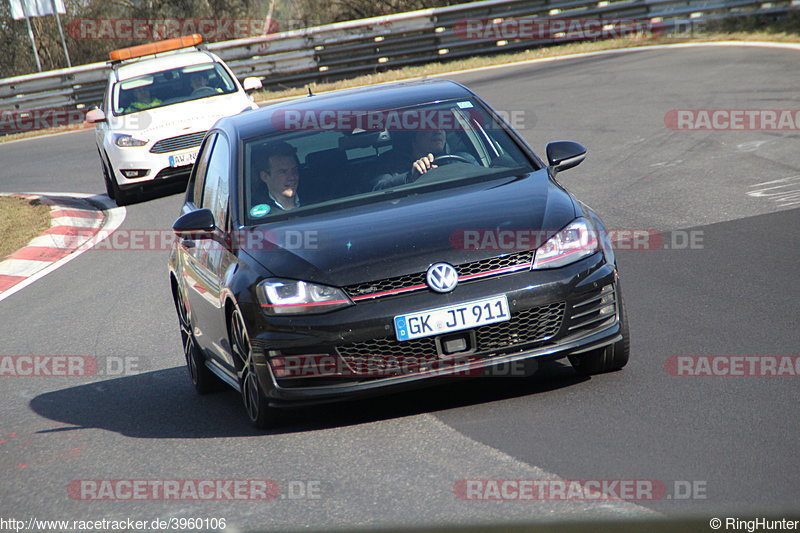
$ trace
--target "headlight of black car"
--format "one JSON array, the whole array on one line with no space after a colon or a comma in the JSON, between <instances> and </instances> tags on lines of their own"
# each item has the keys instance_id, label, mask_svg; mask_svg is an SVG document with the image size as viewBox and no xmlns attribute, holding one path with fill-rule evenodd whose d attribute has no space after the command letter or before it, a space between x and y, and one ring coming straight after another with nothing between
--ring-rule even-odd
<instances>
[{"instance_id":1,"label":"headlight of black car","mask_svg":"<svg viewBox=\"0 0 800 533\"><path fill-rule=\"evenodd\" d=\"M586 219L578 218L549 239L536 250L532 269L539 269L558 268L573 263L598 251L599 247L597 232Z\"/></svg>"},{"instance_id":2,"label":"headlight of black car","mask_svg":"<svg viewBox=\"0 0 800 533\"><path fill-rule=\"evenodd\" d=\"M258 297L262 307L266 313L277 315L322 313L349 306L353 304L341 289L333 287L303 281L283 279L268 279L259 283L257 289Z\"/></svg>"}]
</instances>

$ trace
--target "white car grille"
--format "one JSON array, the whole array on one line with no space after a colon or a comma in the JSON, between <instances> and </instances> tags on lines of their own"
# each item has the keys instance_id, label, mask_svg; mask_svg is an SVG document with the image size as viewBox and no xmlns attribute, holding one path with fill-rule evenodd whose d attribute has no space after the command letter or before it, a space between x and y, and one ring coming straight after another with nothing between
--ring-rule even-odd
<instances>
[{"instance_id":1,"label":"white car grille","mask_svg":"<svg viewBox=\"0 0 800 533\"><path fill-rule=\"evenodd\" d=\"M159 140L161 141L156 142L150 150L151 153L166 153L178 151L200 146L205 135L206 131L194 133Z\"/></svg>"}]
</instances>

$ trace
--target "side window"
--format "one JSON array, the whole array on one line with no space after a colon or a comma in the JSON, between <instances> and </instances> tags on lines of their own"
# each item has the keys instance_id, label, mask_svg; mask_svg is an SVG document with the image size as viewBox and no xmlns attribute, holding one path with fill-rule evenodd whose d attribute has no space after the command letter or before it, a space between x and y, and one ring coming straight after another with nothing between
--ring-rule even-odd
<instances>
[{"instance_id":1,"label":"side window","mask_svg":"<svg viewBox=\"0 0 800 533\"><path fill-rule=\"evenodd\" d=\"M187 201L191 201L196 207L200 207L202 198L204 179L209 158L218 134L214 133L207 137L203 145L196 161L190 181L187 187Z\"/></svg>"},{"instance_id":2,"label":"side window","mask_svg":"<svg viewBox=\"0 0 800 533\"><path fill-rule=\"evenodd\" d=\"M214 216L216 225L221 228L225 228L228 206L230 175L230 152L227 140L223 137L218 135L209 159L204 181L204 189L201 207L210 209Z\"/></svg>"},{"instance_id":3,"label":"side window","mask_svg":"<svg viewBox=\"0 0 800 533\"><path fill-rule=\"evenodd\" d=\"M290 142L297 150L298 160L307 162L307 155L311 153L331 149L335 149L339 148L339 139L343 137L343 133L336 131L325 131L310 135L306 135L294 139Z\"/></svg>"}]
</instances>

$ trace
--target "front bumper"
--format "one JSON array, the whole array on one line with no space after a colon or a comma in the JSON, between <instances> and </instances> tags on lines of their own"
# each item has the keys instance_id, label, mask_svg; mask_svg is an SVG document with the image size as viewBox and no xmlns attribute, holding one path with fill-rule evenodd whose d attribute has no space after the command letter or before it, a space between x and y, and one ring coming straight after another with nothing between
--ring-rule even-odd
<instances>
[{"instance_id":1,"label":"front bumper","mask_svg":"<svg viewBox=\"0 0 800 533\"><path fill-rule=\"evenodd\" d=\"M554 270L522 272L463 284L450 294L435 294L429 291L374 300L327 314L296 317L262 317L257 334L251 338L259 381L271 404L280 407L302 406L396 391L456 377L488 375L527 375L533 370L533 360L557 359L607 346L621 340L616 268L607 262L601 252L572 265ZM508 322L473 329L471 351L442 356L441 343L427 336L410 353L415 356L410 364L403 363L409 355L405 342L395 341L393 317L418 310L465 302L497 294L507 294L511 316ZM278 361L305 359L310 353L337 363L320 367L295 364L292 371ZM606 304L602 314L599 309L601 299ZM380 363L391 358L395 366ZM613 305L608 304L610 294Z\"/></svg>"},{"instance_id":2,"label":"front bumper","mask_svg":"<svg viewBox=\"0 0 800 533\"><path fill-rule=\"evenodd\" d=\"M193 164L177 166L172 166L170 157L179 156L196 152L200 147L169 153L157 154L148 152L150 144L140 147L130 147L122 148L114 146L106 148L112 168L113 176L119 187L126 189L150 183L156 181L187 178L191 171ZM147 170L146 175L136 178L128 178L121 172L124 170Z\"/></svg>"}]
</instances>

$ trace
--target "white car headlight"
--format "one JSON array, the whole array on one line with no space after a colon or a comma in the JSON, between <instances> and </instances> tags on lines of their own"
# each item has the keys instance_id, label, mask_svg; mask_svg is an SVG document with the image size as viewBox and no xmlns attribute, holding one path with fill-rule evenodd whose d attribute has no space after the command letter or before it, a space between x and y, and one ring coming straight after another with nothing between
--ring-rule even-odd
<instances>
[{"instance_id":1,"label":"white car headlight","mask_svg":"<svg viewBox=\"0 0 800 533\"><path fill-rule=\"evenodd\" d=\"M532 268L537 269L558 268L575 262L596 252L599 248L596 232L586 219L578 218L549 239L535 251L535 257Z\"/></svg>"},{"instance_id":2,"label":"white car headlight","mask_svg":"<svg viewBox=\"0 0 800 533\"><path fill-rule=\"evenodd\" d=\"M125 134L115 134L114 139L115 144L120 147L138 147L146 145L148 141L135 138L133 136Z\"/></svg>"},{"instance_id":3,"label":"white car headlight","mask_svg":"<svg viewBox=\"0 0 800 533\"><path fill-rule=\"evenodd\" d=\"M263 280L257 287L258 298L264 311L270 314L306 314L326 312L348 306L353 304L342 290L338 288L301 281L280 279Z\"/></svg>"}]
</instances>

